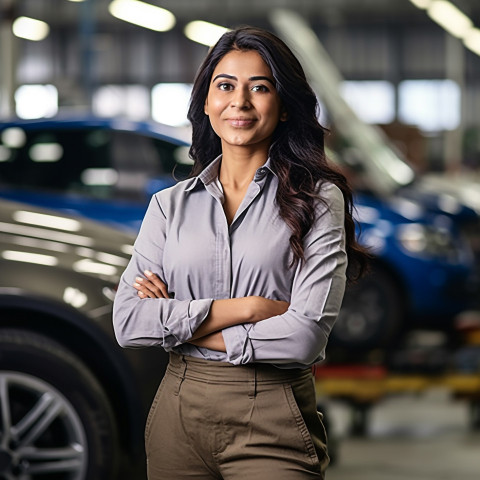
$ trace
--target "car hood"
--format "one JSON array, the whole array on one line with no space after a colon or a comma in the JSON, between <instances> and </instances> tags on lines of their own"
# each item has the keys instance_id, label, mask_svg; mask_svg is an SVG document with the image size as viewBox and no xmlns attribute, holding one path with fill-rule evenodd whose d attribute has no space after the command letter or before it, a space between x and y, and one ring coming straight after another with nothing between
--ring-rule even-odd
<instances>
[{"instance_id":1,"label":"car hood","mask_svg":"<svg viewBox=\"0 0 480 480\"><path fill-rule=\"evenodd\" d=\"M458 223L465 223L478 221L480 216L480 183L474 179L458 176L451 177L445 174L427 174L418 177L412 185L399 190L396 195L421 203L428 211L445 215L451 218Z\"/></svg>"},{"instance_id":2,"label":"car hood","mask_svg":"<svg viewBox=\"0 0 480 480\"><path fill-rule=\"evenodd\" d=\"M55 211L33 207L22 203L0 200L0 256L3 261L13 261L38 265L53 266L59 269L72 270L77 273L102 279L112 283L116 283L127 264L133 249L134 235L108 227L96 222L59 213Z\"/></svg>"}]
</instances>

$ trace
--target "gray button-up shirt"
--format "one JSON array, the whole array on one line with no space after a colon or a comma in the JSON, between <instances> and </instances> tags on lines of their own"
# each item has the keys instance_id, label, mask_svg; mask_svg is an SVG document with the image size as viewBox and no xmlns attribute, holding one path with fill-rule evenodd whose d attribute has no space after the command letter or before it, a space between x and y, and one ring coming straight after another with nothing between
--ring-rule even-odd
<instances>
[{"instance_id":1,"label":"gray button-up shirt","mask_svg":"<svg viewBox=\"0 0 480 480\"><path fill-rule=\"evenodd\" d=\"M292 232L279 215L275 200L278 180L268 161L256 173L230 226L227 221L222 205L224 197L218 174L221 156L198 176L156 193L152 198L136 241L133 256L121 279L114 305L114 327L118 343L125 347L162 346L165 350L207 359L242 364L253 362L267 362L283 368L305 367L323 359L328 336L338 314L344 293L346 264L343 196L337 186L326 182L319 186L319 199L316 205L316 218L311 230L304 239L305 261L294 268L288 268L292 255L289 240ZM194 346L187 342L207 316L213 300L241 297L253 295L290 302L288 312L256 323L233 326L222 330L227 352L220 352ZM154 272L167 284L171 299L140 299L132 285L137 275L144 276L145 269Z\"/></svg>"}]
</instances>

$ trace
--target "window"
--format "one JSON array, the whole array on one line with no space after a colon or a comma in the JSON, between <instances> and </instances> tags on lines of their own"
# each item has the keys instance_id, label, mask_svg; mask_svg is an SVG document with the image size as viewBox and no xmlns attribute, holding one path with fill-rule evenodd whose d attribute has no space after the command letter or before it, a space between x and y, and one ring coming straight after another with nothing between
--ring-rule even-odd
<instances>
[{"instance_id":1,"label":"window","mask_svg":"<svg viewBox=\"0 0 480 480\"><path fill-rule=\"evenodd\" d=\"M395 120L395 90L392 83L385 81L344 81L341 85L341 93L345 100L355 112L360 119L368 123L377 124L388 124Z\"/></svg>"},{"instance_id":2,"label":"window","mask_svg":"<svg viewBox=\"0 0 480 480\"><path fill-rule=\"evenodd\" d=\"M152 118L158 122L173 126L184 126L188 124L187 115L192 85L180 83L162 83L154 86L152 90Z\"/></svg>"},{"instance_id":3,"label":"window","mask_svg":"<svg viewBox=\"0 0 480 480\"><path fill-rule=\"evenodd\" d=\"M453 130L459 126L461 114L461 93L460 88L457 83L451 80L407 80L400 83L399 88L399 119L404 123L418 126L421 129L426 132L433 132L445 130Z\"/></svg>"}]
</instances>

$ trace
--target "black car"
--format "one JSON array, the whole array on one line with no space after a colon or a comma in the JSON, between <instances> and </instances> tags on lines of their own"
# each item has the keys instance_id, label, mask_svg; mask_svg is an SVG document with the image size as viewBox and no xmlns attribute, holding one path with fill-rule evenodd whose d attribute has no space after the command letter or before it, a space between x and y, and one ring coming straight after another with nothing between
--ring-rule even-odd
<instances>
[{"instance_id":1,"label":"black car","mask_svg":"<svg viewBox=\"0 0 480 480\"><path fill-rule=\"evenodd\" d=\"M167 358L162 349L124 350L117 345L112 328L112 304L119 278L129 259L134 239L131 235L93 222L17 203L0 200L0 480L100 480L126 478L142 478L143 460L143 426L148 407L165 369Z\"/></svg>"}]
</instances>

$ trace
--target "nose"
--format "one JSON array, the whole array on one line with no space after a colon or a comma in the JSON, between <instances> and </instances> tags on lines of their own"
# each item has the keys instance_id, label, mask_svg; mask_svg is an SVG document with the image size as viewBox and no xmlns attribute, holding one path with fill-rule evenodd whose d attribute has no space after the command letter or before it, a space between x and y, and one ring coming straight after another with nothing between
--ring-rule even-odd
<instances>
[{"instance_id":1,"label":"nose","mask_svg":"<svg viewBox=\"0 0 480 480\"><path fill-rule=\"evenodd\" d=\"M245 109L250 107L250 104L248 90L249 89L237 88L231 102L232 107L240 108L241 109Z\"/></svg>"}]
</instances>

